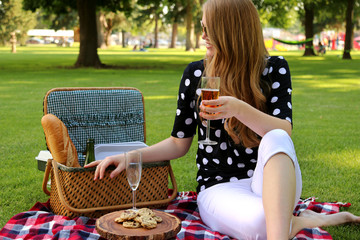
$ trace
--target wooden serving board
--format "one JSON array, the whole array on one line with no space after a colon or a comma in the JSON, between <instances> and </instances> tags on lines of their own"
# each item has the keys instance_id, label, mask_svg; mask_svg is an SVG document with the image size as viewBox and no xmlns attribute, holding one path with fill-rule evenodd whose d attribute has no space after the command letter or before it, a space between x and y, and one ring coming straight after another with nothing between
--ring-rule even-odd
<instances>
[{"instance_id":1,"label":"wooden serving board","mask_svg":"<svg viewBox=\"0 0 360 240\"><path fill-rule=\"evenodd\" d=\"M97 219L96 224L96 229L99 234L103 237L109 240L148 240L163 240L167 239L174 238L181 228L181 222L179 218L170 214L157 210L153 210L156 216L161 217L163 221L157 224L157 227L152 229L139 228L133 229L123 227L123 225L115 222L115 219L121 215L119 214L123 211L118 211L107 214Z\"/></svg>"}]
</instances>

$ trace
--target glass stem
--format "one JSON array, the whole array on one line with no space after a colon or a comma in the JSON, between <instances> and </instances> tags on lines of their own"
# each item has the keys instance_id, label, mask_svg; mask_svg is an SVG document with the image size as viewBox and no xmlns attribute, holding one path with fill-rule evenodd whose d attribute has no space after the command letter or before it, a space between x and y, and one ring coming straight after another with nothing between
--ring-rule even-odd
<instances>
[{"instance_id":1,"label":"glass stem","mask_svg":"<svg viewBox=\"0 0 360 240\"><path fill-rule=\"evenodd\" d=\"M206 136L206 140L209 140L210 138L210 120L207 120Z\"/></svg>"},{"instance_id":2,"label":"glass stem","mask_svg":"<svg viewBox=\"0 0 360 240\"><path fill-rule=\"evenodd\" d=\"M133 210L137 209L136 208L135 203L135 198L136 190L134 190L132 191L133 195L132 198L133 196Z\"/></svg>"}]
</instances>

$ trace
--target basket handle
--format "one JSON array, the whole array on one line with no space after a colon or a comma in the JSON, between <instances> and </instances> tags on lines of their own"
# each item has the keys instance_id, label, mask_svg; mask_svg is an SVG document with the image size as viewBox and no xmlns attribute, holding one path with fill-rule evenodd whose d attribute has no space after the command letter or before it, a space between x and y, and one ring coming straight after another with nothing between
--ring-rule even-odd
<instances>
[{"instance_id":1,"label":"basket handle","mask_svg":"<svg viewBox=\"0 0 360 240\"><path fill-rule=\"evenodd\" d=\"M177 195L177 191L178 191L177 185L174 173L173 172L172 167L169 161L169 173L173 188L173 190L172 194L169 199L169 202L173 200L174 200Z\"/></svg>"},{"instance_id":2,"label":"basket handle","mask_svg":"<svg viewBox=\"0 0 360 240\"><path fill-rule=\"evenodd\" d=\"M47 182L48 182L51 169L52 166L51 163L52 160L50 159L48 159L46 166L45 172L42 185L42 190L43 188L44 193L50 196L50 192L47 187Z\"/></svg>"},{"instance_id":3,"label":"basket handle","mask_svg":"<svg viewBox=\"0 0 360 240\"><path fill-rule=\"evenodd\" d=\"M58 164L55 160L50 160L48 161L52 161L55 183L56 184L59 197L60 200L67 210L77 213L81 214L84 213L88 213L96 211L111 210L117 210L130 208L132 207L132 203L119 205L109 206L100 207L86 208L75 208L69 205L66 201L64 197L62 187L60 183L58 171ZM172 194L170 198L148 202L140 202L136 204L139 207L143 207L151 205L158 205L167 203L171 201L176 198L177 192L177 186L174 174L172 170L171 165L169 165L169 173L172 184L174 189Z\"/></svg>"}]
</instances>

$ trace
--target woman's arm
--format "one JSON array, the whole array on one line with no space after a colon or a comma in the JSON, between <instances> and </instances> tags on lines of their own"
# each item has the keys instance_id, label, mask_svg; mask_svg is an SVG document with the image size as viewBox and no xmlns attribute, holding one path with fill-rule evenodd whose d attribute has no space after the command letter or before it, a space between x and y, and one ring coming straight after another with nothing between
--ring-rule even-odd
<instances>
[{"instance_id":1,"label":"woman's arm","mask_svg":"<svg viewBox=\"0 0 360 240\"><path fill-rule=\"evenodd\" d=\"M245 102L238 99L234 97L225 96L221 96L216 100L209 100L207 101L203 100L200 107L202 111L200 112L200 116L204 118L209 120L226 118L235 117L241 122L257 134L262 137L271 130L276 129L283 129L291 136L292 127L290 122L286 120L275 117L265 113L253 107ZM206 107L203 105L216 105L219 107ZM214 113L212 114L206 114L208 113Z\"/></svg>"},{"instance_id":2,"label":"woman's arm","mask_svg":"<svg viewBox=\"0 0 360 240\"><path fill-rule=\"evenodd\" d=\"M176 138L172 136L160 142L149 147L140 149L142 153L143 158L143 162L151 162L158 161L175 159L184 156L188 151L191 145L192 141L193 138Z\"/></svg>"},{"instance_id":3,"label":"woman's arm","mask_svg":"<svg viewBox=\"0 0 360 240\"><path fill-rule=\"evenodd\" d=\"M188 151L191 145L193 138L178 138L170 137L156 144L149 147L139 149L142 154L142 159L144 163L151 162L167 160L175 159L185 155ZM103 160L96 161L89 164L84 167L92 167L97 166L95 173L94 180L103 179L106 168L111 165L115 165L116 169L111 172L110 177L114 177L118 174L125 169L125 163L124 154L121 154L107 157Z\"/></svg>"}]
</instances>

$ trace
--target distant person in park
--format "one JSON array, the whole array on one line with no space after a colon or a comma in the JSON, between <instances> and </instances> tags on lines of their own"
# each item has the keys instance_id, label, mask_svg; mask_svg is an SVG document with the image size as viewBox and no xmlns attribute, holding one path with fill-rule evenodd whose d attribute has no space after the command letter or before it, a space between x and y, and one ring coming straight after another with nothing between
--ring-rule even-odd
<instances>
[{"instance_id":1,"label":"distant person in park","mask_svg":"<svg viewBox=\"0 0 360 240\"><path fill-rule=\"evenodd\" d=\"M238 239L269 239L284 240L294 237L301 229L340 224L347 222L360 222L360 218L348 212L343 212L331 215L321 215L311 211L305 211L299 216L293 216L293 211L300 197L302 186L301 174L291 136L292 126L292 107L291 98L292 90L290 72L287 62L283 57L269 56L264 44L261 26L257 11L251 0L209 0L204 4L202 21L203 33L202 37L206 44L207 51L204 60L190 63L184 71L180 84L175 120L170 137L152 146L140 149L145 163L156 161L174 159L184 156L188 152L196 132L200 141L205 138L206 127L203 120L211 120L211 138L218 143L212 146L199 144L196 157L196 163L198 168L197 179L198 205L202 221L214 230ZM199 83L203 75L221 77L220 96L217 100L199 101ZM95 180L102 179L108 165L115 165L116 169L112 171L110 178L115 176L125 169L124 155L120 154L94 162L86 167L98 166L95 172Z\"/></svg>"},{"instance_id":2,"label":"distant person in park","mask_svg":"<svg viewBox=\"0 0 360 240\"><path fill-rule=\"evenodd\" d=\"M321 41L319 41L318 49L318 53L322 55L324 55L326 52L325 46L323 45Z\"/></svg>"}]
</instances>

